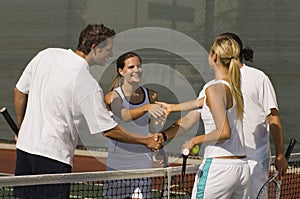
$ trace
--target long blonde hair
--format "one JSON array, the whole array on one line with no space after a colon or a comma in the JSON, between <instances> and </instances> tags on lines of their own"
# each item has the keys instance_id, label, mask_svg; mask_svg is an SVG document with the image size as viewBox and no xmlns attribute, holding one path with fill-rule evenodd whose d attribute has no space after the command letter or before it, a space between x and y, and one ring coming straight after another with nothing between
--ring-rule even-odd
<instances>
[{"instance_id":1,"label":"long blonde hair","mask_svg":"<svg viewBox=\"0 0 300 199\"><path fill-rule=\"evenodd\" d=\"M240 51L239 44L233 39L232 38L225 35L221 35L216 38L211 46L211 51L216 53L218 56L222 65L228 68L228 70L229 82L231 87L232 93L237 105L237 110L239 118L243 118L244 107L243 98L241 90L241 77L240 70L239 57Z\"/></svg>"}]
</instances>

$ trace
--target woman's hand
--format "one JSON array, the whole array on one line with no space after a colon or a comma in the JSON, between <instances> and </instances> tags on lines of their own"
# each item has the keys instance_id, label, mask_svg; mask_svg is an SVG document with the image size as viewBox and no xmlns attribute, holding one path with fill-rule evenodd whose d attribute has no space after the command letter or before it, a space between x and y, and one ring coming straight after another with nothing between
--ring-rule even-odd
<instances>
[{"instance_id":1,"label":"woman's hand","mask_svg":"<svg viewBox=\"0 0 300 199\"><path fill-rule=\"evenodd\" d=\"M172 108L173 104L169 104L164 102L160 102L156 101L155 103L158 105L159 105L163 108L166 115L166 117L172 112L173 112Z\"/></svg>"}]
</instances>

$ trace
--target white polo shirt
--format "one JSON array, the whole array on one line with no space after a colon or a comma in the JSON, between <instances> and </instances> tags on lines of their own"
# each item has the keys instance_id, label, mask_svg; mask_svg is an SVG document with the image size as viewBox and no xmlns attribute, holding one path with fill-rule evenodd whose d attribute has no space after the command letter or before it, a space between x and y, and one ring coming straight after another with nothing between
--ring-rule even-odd
<instances>
[{"instance_id":1,"label":"white polo shirt","mask_svg":"<svg viewBox=\"0 0 300 199\"><path fill-rule=\"evenodd\" d=\"M270 109L274 108L278 110L278 107L275 92L270 80L263 72L254 68L243 65L240 71L241 71L242 80L241 89L243 94L244 102L243 128L245 136L245 143L246 147L247 157L251 160L262 162L270 158L269 129L268 121L266 119L270 113Z\"/></svg>"},{"instance_id":2,"label":"white polo shirt","mask_svg":"<svg viewBox=\"0 0 300 199\"><path fill-rule=\"evenodd\" d=\"M28 95L28 99L25 117L21 126L18 138L17 148L26 152L46 157L68 164L72 165L72 159L78 139L78 125L80 121L84 117L92 134L101 132L111 129L117 125L107 110L103 100L103 92L99 85L89 72L89 67L87 61L70 50L55 48L49 48L42 51L35 56L27 66L16 85L17 89Z\"/></svg>"}]
</instances>

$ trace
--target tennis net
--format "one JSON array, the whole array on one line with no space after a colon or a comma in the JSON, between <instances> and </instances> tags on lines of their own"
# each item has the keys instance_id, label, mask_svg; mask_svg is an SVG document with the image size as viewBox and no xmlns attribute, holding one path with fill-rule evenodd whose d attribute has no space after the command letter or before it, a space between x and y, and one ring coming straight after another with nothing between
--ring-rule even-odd
<instances>
[{"instance_id":1,"label":"tennis net","mask_svg":"<svg viewBox=\"0 0 300 199\"><path fill-rule=\"evenodd\" d=\"M293 199L300 198L300 153L296 153L292 154L289 160L289 166L286 174L282 177L281 186L280 198L283 199ZM275 187L271 185L270 184L268 191L269 198L275 198ZM272 157L272 164L270 168L270 177L276 170L274 164L274 157Z\"/></svg>"},{"instance_id":2,"label":"tennis net","mask_svg":"<svg viewBox=\"0 0 300 199\"><path fill-rule=\"evenodd\" d=\"M181 183L181 167L158 168L150 169L116 171L94 172L59 174L32 175L28 176L4 176L0 177L0 198L30 198L32 188L39 189L38 194L33 196L32 198L65 198L64 196L50 196L55 192L61 193L70 187L69 198L137 198L189 198L193 187L194 176L198 166L194 165L187 166L184 184ZM26 188L23 190L18 190L21 188Z\"/></svg>"},{"instance_id":3,"label":"tennis net","mask_svg":"<svg viewBox=\"0 0 300 199\"><path fill-rule=\"evenodd\" d=\"M0 198L6 198L4 199L15 198L66 198L62 195L58 196L57 193L61 194L68 189L67 198L99 198L107 199L140 198L166 199L173 198L187 199L191 197L195 174L198 169L198 165L187 165L186 174L182 184L181 171L182 167L177 167L159 168L136 170L116 171L89 172L62 174L53 174L22 176L4 176L0 177ZM289 168L287 174L283 177L282 181L281 198L300 198L300 154L292 154L289 163ZM38 189L38 194L31 197L32 193L29 192L35 189ZM275 168L271 165L270 175L274 172ZM24 190L20 189L25 188Z\"/></svg>"}]
</instances>

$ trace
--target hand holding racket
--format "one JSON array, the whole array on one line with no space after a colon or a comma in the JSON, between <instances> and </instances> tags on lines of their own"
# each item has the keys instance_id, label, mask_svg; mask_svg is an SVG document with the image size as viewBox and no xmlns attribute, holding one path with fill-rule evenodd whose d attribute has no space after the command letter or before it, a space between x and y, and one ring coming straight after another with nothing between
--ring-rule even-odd
<instances>
[{"instance_id":1,"label":"hand holding racket","mask_svg":"<svg viewBox=\"0 0 300 199\"><path fill-rule=\"evenodd\" d=\"M256 198L256 199L265 198L267 195L268 197L269 198L274 198L278 199L280 198L281 184L281 179L277 180L278 172L277 170L263 185L260 190ZM295 140L297 139L292 138L289 143L289 145L285 154L286 159L288 160L290 156L297 141ZM274 196L268 195L268 188L274 186L276 191Z\"/></svg>"},{"instance_id":2,"label":"hand holding racket","mask_svg":"<svg viewBox=\"0 0 300 199\"><path fill-rule=\"evenodd\" d=\"M182 185L184 183L184 179L186 170L186 165L188 156L190 152L189 149L185 148L184 148L182 152L183 163L182 164L181 181Z\"/></svg>"},{"instance_id":3,"label":"hand holding racket","mask_svg":"<svg viewBox=\"0 0 300 199\"><path fill-rule=\"evenodd\" d=\"M16 124L13 120L8 111L6 107L4 107L0 109L0 111L3 116L11 128L15 134L17 137L18 135L19 130Z\"/></svg>"},{"instance_id":4,"label":"hand holding racket","mask_svg":"<svg viewBox=\"0 0 300 199\"><path fill-rule=\"evenodd\" d=\"M200 146L196 145L191 149L191 152L188 148L184 148L182 152L183 161L182 168L182 174L181 172L182 177L181 181L183 185L184 181L185 173L186 169L187 159L190 154L195 155L197 155L199 151L199 147Z\"/></svg>"}]
</instances>

